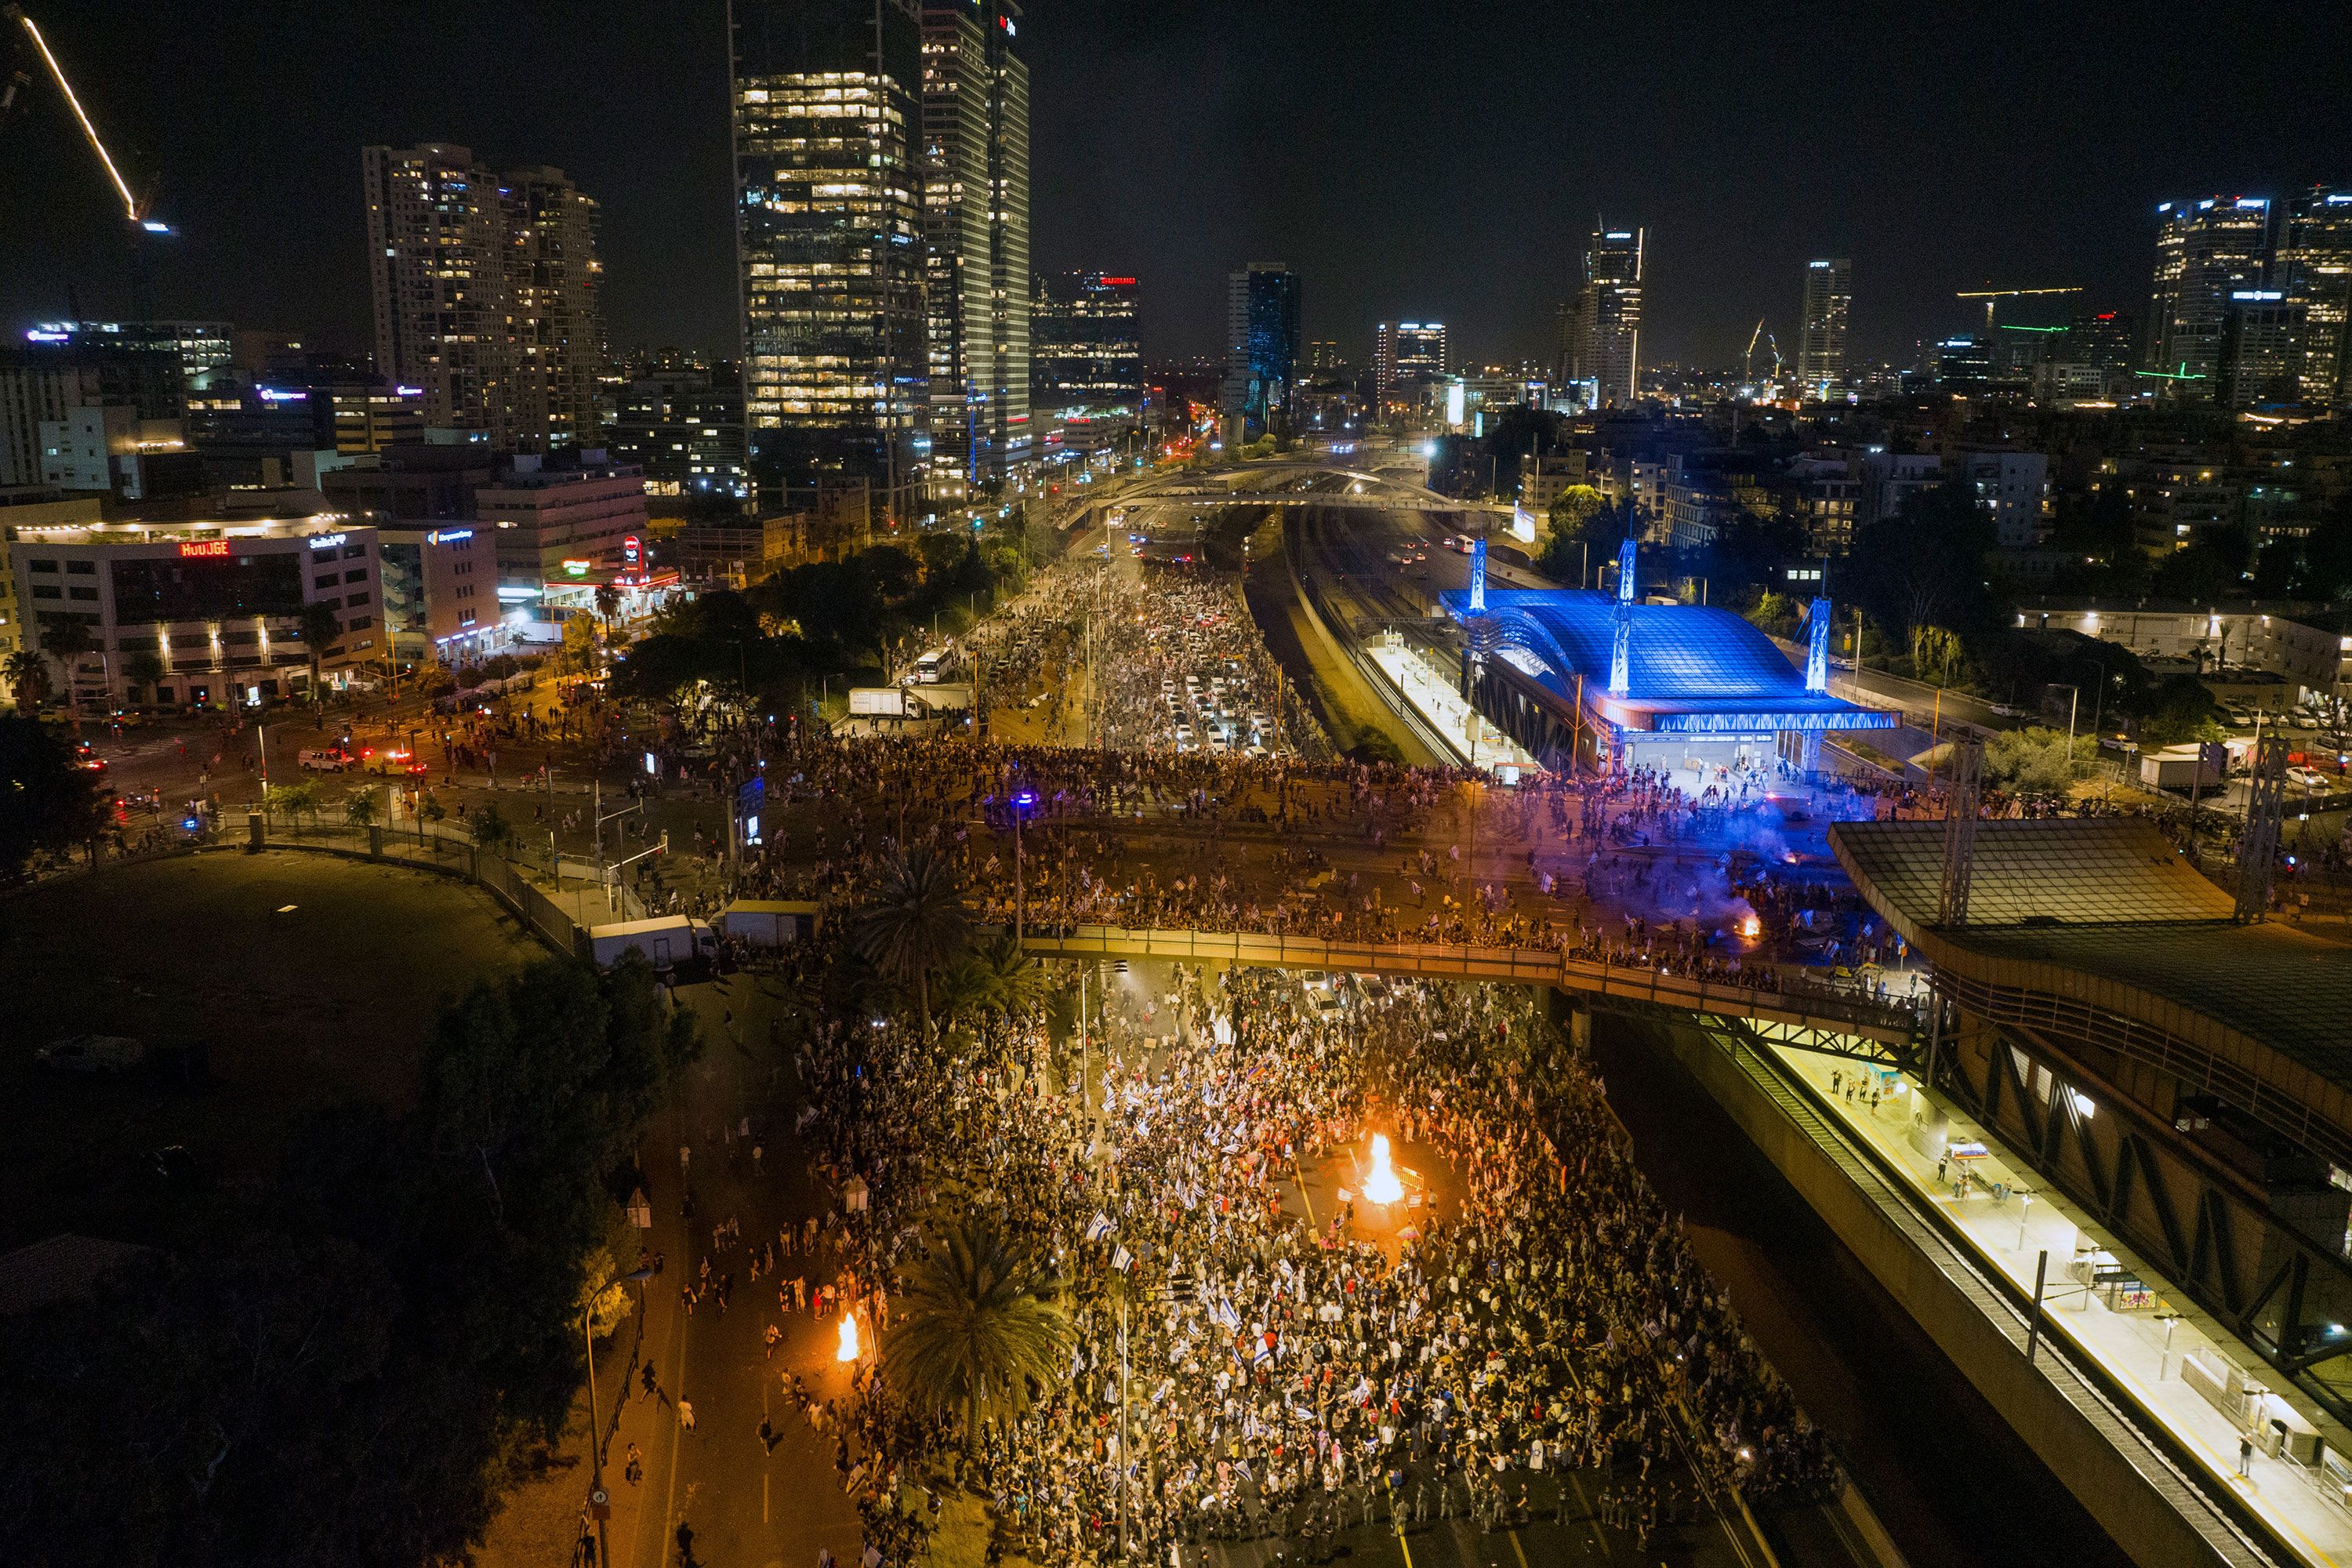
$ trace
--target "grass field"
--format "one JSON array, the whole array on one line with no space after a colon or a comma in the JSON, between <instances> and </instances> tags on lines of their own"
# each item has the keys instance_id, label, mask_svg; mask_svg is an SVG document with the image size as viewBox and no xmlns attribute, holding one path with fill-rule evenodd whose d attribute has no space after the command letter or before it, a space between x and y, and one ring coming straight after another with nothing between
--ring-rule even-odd
<instances>
[{"instance_id":1,"label":"grass field","mask_svg":"<svg viewBox=\"0 0 2352 1568\"><path fill-rule=\"evenodd\" d=\"M448 878L314 854L215 852L111 868L0 899L0 1100L11 1111L0 1151L0 1251L65 1231L164 1246L214 1194L246 1189L272 1167L290 1125L317 1107L360 1100L403 1109L414 1100L420 1047L440 999L542 954L543 949L483 892ZM209 1056L207 1079L189 1085L172 1066L155 1061L116 1079L49 1073L33 1061L37 1046L79 1032L131 1036L163 1052L201 1045ZM155 1149L186 1145L202 1178L196 1188L168 1188L147 1170Z\"/></svg>"}]
</instances>

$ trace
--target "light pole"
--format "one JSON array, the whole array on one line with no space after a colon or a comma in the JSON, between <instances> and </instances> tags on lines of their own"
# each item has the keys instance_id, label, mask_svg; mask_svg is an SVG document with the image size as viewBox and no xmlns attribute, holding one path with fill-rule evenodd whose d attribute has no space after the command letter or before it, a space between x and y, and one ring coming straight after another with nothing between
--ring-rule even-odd
<instances>
[{"instance_id":1,"label":"light pole","mask_svg":"<svg viewBox=\"0 0 2352 1568\"><path fill-rule=\"evenodd\" d=\"M582 1309L583 1341L587 1355L588 1390L591 1407L591 1434L593 1478L598 1539L599 1568L609 1568L610 1560L605 1527L609 1507L602 1480L604 1438L596 1402L591 1313L595 1300L604 1293L600 1288ZM611 1281L606 1285L634 1282L640 1284L653 1276L651 1268L640 1268Z\"/></svg>"},{"instance_id":2,"label":"light pole","mask_svg":"<svg viewBox=\"0 0 2352 1568\"><path fill-rule=\"evenodd\" d=\"M1027 810L1035 804L1036 797L1033 791L1020 791L1012 797L1015 832L1016 894L1016 948L1024 937L1025 887L1022 825Z\"/></svg>"}]
</instances>

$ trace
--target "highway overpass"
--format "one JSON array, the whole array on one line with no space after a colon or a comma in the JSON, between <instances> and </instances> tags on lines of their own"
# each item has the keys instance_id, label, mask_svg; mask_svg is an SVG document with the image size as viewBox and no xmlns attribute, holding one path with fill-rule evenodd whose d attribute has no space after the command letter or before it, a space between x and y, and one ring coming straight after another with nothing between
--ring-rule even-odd
<instances>
[{"instance_id":1,"label":"highway overpass","mask_svg":"<svg viewBox=\"0 0 2352 1568\"><path fill-rule=\"evenodd\" d=\"M1584 1005L1662 1010L1753 1023L1790 1044L1805 1036L1854 1055L1875 1054L1865 1042L1907 1056L1916 1030L1913 1010L1809 984L1776 991L1559 954L1549 950L1438 943L1346 942L1308 937L1194 930L1081 925L1026 931L1022 946L1039 958L1160 960L1392 976L1397 978L1507 983L1553 986Z\"/></svg>"}]
</instances>

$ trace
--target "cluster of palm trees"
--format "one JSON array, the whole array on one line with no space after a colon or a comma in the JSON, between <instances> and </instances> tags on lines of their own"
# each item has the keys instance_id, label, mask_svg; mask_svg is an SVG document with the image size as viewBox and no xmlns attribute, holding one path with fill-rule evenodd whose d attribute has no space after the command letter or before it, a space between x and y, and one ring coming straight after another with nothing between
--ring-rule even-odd
<instances>
[{"instance_id":1,"label":"cluster of palm trees","mask_svg":"<svg viewBox=\"0 0 2352 1568\"><path fill-rule=\"evenodd\" d=\"M1063 1282L1034 1251L1007 1238L987 1217L969 1212L947 1219L929 1237L926 1252L904 1268L880 1362L884 1375L912 1407L935 1415L960 1415L967 1447L976 1444L984 1422L1015 1416L1065 1375L1074 1337ZM919 846L890 854L846 928L848 946L877 979L915 1002L924 1045L937 1047L940 1025L1013 1026L1045 1004L1048 984L1045 972L1007 932L982 933L968 918L961 879L950 861Z\"/></svg>"},{"instance_id":2,"label":"cluster of palm trees","mask_svg":"<svg viewBox=\"0 0 2352 1568\"><path fill-rule=\"evenodd\" d=\"M850 917L846 936L851 949L887 984L914 999L924 1041L934 1040L940 1017L979 1025L991 1020L1009 1023L1031 1015L1045 1003L1048 986L1044 970L1023 952L1009 931L982 935L967 914L962 879L951 862L927 847L895 850L884 862L865 900Z\"/></svg>"}]
</instances>

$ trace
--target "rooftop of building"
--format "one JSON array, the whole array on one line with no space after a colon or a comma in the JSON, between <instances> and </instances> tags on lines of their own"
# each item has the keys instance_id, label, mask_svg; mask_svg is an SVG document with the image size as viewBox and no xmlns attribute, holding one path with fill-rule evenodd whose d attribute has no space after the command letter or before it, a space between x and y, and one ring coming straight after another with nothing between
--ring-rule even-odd
<instances>
[{"instance_id":1,"label":"rooftop of building","mask_svg":"<svg viewBox=\"0 0 2352 1568\"><path fill-rule=\"evenodd\" d=\"M1871 906L1939 969L1992 989L2060 998L2079 1008L2079 1027L2096 1031L2095 1014L2130 1025L2116 1039L2167 1037L2173 1050L2209 1051L2257 1113L2274 1125L2298 1112L2326 1116L2348 1141L2352 1134L2352 948L2273 921L2249 924L2233 920L2234 903L2149 823L2137 817L1981 821L1975 831L1966 926L1938 924L1946 828L1941 821L1838 823L1828 830L1832 849ZM2074 1026L2053 1010L2048 1027L2063 1035Z\"/></svg>"},{"instance_id":2,"label":"rooftop of building","mask_svg":"<svg viewBox=\"0 0 2352 1568\"><path fill-rule=\"evenodd\" d=\"M1485 611L1499 622L1503 646L1526 650L1543 669L1535 678L1563 696L1572 696L1577 677L1583 677L1585 701L1637 728L1688 731L1893 728L1900 715L1807 689L1802 671L1760 630L1733 612L1706 606L1638 604L1626 606L1630 621L1627 691L1621 697L1607 694L1618 605L1610 595L1588 590L1488 589ZM1468 593L1454 589L1440 596L1456 620L1468 621Z\"/></svg>"},{"instance_id":3,"label":"rooftop of building","mask_svg":"<svg viewBox=\"0 0 2352 1568\"><path fill-rule=\"evenodd\" d=\"M2273 616L2324 629L2345 629L2352 620L2339 605L2315 600L2187 600L2141 596L2126 600L2112 596L2079 595L2036 595L2019 599L2019 615L2143 614L2222 616Z\"/></svg>"},{"instance_id":4,"label":"rooftop of building","mask_svg":"<svg viewBox=\"0 0 2352 1568\"><path fill-rule=\"evenodd\" d=\"M268 540L311 538L323 533L373 526L363 520L342 512L321 512L298 518L215 518L173 521L77 521L48 526L27 526L15 529L17 543L78 546L186 542L223 538Z\"/></svg>"}]
</instances>

